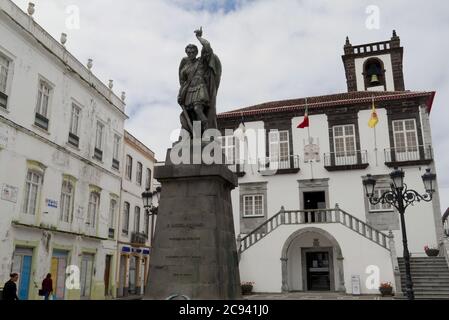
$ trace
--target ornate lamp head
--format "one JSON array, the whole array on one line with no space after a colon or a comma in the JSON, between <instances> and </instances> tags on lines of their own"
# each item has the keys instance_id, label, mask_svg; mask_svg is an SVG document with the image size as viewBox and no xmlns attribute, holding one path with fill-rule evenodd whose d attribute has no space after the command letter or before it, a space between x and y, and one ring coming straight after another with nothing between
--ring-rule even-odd
<instances>
[{"instance_id":1,"label":"ornate lamp head","mask_svg":"<svg viewBox=\"0 0 449 320\"><path fill-rule=\"evenodd\" d=\"M143 203L145 211L146 210L150 210L152 206L153 194L154 193L150 192L150 189L146 189L142 194Z\"/></svg>"},{"instance_id":2,"label":"ornate lamp head","mask_svg":"<svg viewBox=\"0 0 449 320\"><path fill-rule=\"evenodd\" d=\"M374 191L376 183L376 181L372 176L371 174L368 174L366 178L363 180L363 184L365 188L366 195L368 198L372 198L374 195Z\"/></svg>"},{"instance_id":3,"label":"ornate lamp head","mask_svg":"<svg viewBox=\"0 0 449 320\"><path fill-rule=\"evenodd\" d=\"M398 189L402 189L404 185L404 177L405 175L403 170L402 169L400 170L397 168L395 168L390 174L390 178L392 179L394 187Z\"/></svg>"},{"instance_id":4,"label":"ornate lamp head","mask_svg":"<svg viewBox=\"0 0 449 320\"><path fill-rule=\"evenodd\" d=\"M426 173L422 176L423 184L424 182L425 189L428 194L431 194L435 192L435 188L436 174L432 173L430 168L428 168L427 170L426 168Z\"/></svg>"}]
</instances>

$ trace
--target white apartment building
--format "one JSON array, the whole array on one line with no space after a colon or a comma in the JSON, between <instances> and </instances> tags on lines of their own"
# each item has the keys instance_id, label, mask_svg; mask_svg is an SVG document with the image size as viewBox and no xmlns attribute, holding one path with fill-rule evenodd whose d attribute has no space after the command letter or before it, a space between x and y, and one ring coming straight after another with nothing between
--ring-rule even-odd
<instances>
[{"instance_id":1,"label":"white apartment building","mask_svg":"<svg viewBox=\"0 0 449 320\"><path fill-rule=\"evenodd\" d=\"M378 294L378 287L369 285L378 272L377 281L394 283L397 292L401 291L398 261L403 252L399 215L391 205L371 205L367 199L362 181L369 173L377 178L377 195L390 188L389 174L395 166L404 169L407 187L425 193L421 178L427 167L435 171L429 118L435 94L431 91L405 91L402 69L403 49L395 32L391 40L354 46L347 40L343 56L349 92L338 94L271 102L222 113L218 117L219 128L225 136L225 129L237 130L235 134L224 137L223 148L230 163L239 176L239 187L232 192L235 229L240 247L240 264L241 280L255 282L254 292L335 291L357 294L359 286L361 294ZM424 245L441 245L443 233L437 187L433 201L420 203L406 209L406 220L409 248L413 257L424 256ZM379 121L375 130L367 126L372 114L373 100L377 111ZM310 127L301 129L297 127L304 119L307 108Z\"/></svg>"},{"instance_id":2,"label":"white apartment building","mask_svg":"<svg viewBox=\"0 0 449 320\"><path fill-rule=\"evenodd\" d=\"M125 104L87 68L54 39L28 15L9 0L0 1L0 120L0 210L1 214L0 233L0 283L6 283L11 272L19 272L18 294L21 299L39 299L38 291L45 276L50 271L52 275L57 299L101 299L115 296L116 288L114 279L118 256L116 238L119 234L117 228L119 215L121 188L121 176L125 168L122 158L124 136ZM74 266L69 277L81 279L79 287L73 281L66 286L66 266Z\"/></svg>"},{"instance_id":3,"label":"white apartment building","mask_svg":"<svg viewBox=\"0 0 449 320\"><path fill-rule=\"evenodd\" d=\"M156 216L150 216L143 206L142 193L146 190L153 192L155 189L153 178L154 166L156 162L154 152L152 151L128 132L125 130L124 143L122 180L121 203L121 215L117 232L118 236L118 255L121 258L117 262L117 297L125 297L131 295L143 295L147 280L149 265L149 257L151 246L151 240L152 234L151 225L155 225Z\"/></svg>"}]
</instances>

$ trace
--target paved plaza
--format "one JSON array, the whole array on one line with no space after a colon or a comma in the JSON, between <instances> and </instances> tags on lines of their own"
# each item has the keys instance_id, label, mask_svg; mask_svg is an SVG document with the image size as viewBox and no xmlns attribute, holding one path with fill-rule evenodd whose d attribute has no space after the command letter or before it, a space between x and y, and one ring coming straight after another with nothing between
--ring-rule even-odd
<instances>
[{"instance_id":1,"label":"paved plaza","mask_svg":"<svg viewBox=\"0 0 449 320\"><path fill-rule=\"evenodd\" d=\"M356 296L339 293L331 292L291 292L293 293L288 293L274 294L276 293L258 294L244 296L244 300L393 300L393 297L382 297L379 295L362 295Z\"/></svg>"}]
</instances>

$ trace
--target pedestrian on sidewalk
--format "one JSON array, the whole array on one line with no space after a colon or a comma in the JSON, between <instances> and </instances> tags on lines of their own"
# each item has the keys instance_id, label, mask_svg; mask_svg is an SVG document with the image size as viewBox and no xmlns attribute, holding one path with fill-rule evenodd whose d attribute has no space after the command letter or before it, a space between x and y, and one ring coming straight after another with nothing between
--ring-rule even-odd
<instances>
[{"instance_id":1,"label":"pedestrian on sidewalk","mask_svg":"<svg viewBox=\"0 0 449 320\"><path fill-rule=\"evenodd\" d=\"M42 294L45 298L45 300L49 300L49 296L52 294L53 290L53 285L50 272L49 272L44 280L43 279L42 286Z\"/></svg>"},{"instance_id":2,"label":"pedestrian on sidewalk","mask_svg":"<svg viewBox=\"0 0 449 320\"><path fill-rule=\"evenodd\" d=\"M17 273L11 273L10 276L10 280L5 283L3 290L3 295L2 299L5 300L10 301L19 300L18 296L17 295L17 287L16 282L18 281L18 277L19 277Z\"/></svg>"}]
</instances>

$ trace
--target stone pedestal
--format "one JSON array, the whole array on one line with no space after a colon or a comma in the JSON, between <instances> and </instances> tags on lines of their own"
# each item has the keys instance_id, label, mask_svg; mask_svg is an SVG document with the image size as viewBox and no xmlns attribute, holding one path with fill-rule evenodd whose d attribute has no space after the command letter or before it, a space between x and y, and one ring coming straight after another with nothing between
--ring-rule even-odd
<instances>
[{"instance_id":1,"label":"stone pedestal","mask_svg":"<svg viewBox=\"0 0 449 320\"><path fill-rule=\"evenodd\" d=\"M215 164L209 165L199 164L185 165L172 165L168 160L167 165L155 168L154 177L161 182L162 190L159 206L153 247L150 258L149 279L144 299L153 299L162 300L172 296L185 296L192 300L241 299L241 292L238 259L233 220L231 198L230 193L237 185L237 176L224 165Z\"/></svg>"}]
</instances>

